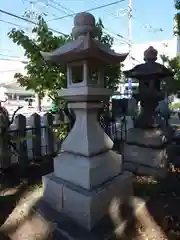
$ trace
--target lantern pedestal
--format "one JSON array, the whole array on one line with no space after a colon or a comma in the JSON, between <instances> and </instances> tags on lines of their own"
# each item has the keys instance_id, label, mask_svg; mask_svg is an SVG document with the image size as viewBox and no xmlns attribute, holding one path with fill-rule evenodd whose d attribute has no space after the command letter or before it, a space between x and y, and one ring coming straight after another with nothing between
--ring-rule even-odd
<instances>
[{"instance_id":1,"label":"lantern pedestal","mask_svg":"<svg viewBox=\"0 0 180 240\"><path fill-rule=\"evenodd\" d=\"M76 121L71 131L63 143L62 148L63 151L54 159L54 171L53 173L43 177L44 193L44 200L53 208L58 212L62 212L73 219L77 223L84 228L90 230L109 212L109 206L115 197L120 199L122 201L132 195L132 174L127 172L122 172L122 164L121 155L117 154L111 150L113 146L113 142L103 130L97 120L98 111L101 107L101 103L97 102L78 102L69 104L76 114ZM82 91L76 87L76 96L78 96L78 91ZM103 88L99 93L103 93ZM65 96L68 98L68 94Z\"/></svg>"},{"instance_id":2,"label":"lantern pedestal","mask_svg":"<svg viewBox=\"0 0 180 240\"><path fill-rule=\"evenodd\" d=\"M129 129L127 136L127 140L124 146L124 169L138 174L145 175L151 175L157 177L163 178L167 175L167 171L168 160L166 150L166 145L164 141L164 134L161 130L157 128L145 129L135 128L131 128L133 129Z\"/></svg>"}]
</instances>

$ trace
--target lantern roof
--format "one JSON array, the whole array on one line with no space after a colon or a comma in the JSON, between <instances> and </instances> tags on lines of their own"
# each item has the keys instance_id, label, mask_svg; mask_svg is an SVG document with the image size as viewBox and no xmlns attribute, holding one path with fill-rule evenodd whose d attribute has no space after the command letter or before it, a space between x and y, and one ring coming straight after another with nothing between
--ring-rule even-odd
<instances>
[{"instance_id":1,"label":"lantern roof","mask_svg":"<svg viewBox=\"0 0 180 240\"><path fill-rule=\"evenodd\" d=\"M157 54L158 54L157 50L150 46L144 53L144 57L145 63L137 65L133 68L131 70L125 71L124 72L125 76L127 77L140 79L148 77L155 76L161 78L168 77L172 77L173 75L172 71L161 64L156 62L157 58Z\"/></svg>"},{"instance_id":2,"label":"lantern roof","mask_svg":"<svg viewBox=\"0 0 180 240\"><path fill-rule=\"evenodd\" d=\"M121 54L115 53L115 51L110 48L107 44L104 44L95 39L94 38L97 32L97 28L95 24L95 18L91 13L83 12L76 15L74 19L74 27L72 30L72 34L75 39L74 41L71 41L52 52L40 52L46 61L63 64L65 64L77 61L86 60L91 60L107 64L114 64L122 62L125 60L128 54Z\"/></svg>"}]
</instances>

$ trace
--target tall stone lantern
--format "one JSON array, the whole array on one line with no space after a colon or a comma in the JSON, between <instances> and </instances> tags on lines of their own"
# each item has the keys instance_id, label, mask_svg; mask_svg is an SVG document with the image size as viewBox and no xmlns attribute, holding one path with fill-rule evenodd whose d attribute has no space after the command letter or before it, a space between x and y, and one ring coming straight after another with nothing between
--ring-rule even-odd
<instances>
[{"instance_id":1,"label":"tall stone lantern","mask_svg":"<svg viewBox=\"0 0 180 240\"><path fill-rule=\"evenodd\" d=\"M125 60L127 54L117 54L106 45L94 39L96 34L95 19L90 13L83 12L77 15L74 20L74 27L72 31L75 40L70 42L51 53L42 53L45 60L67 66L67 89L59 90L59 95L69 102L69 107L74 110L76 117L75 123L71 131L62 144L62 151L54 160L54 172L43 177L44 189L44 200L59 213L63 213L68 216L80 226L86 229L91 230L108 212L109 205L115 196L119 197L130 196L132 193L132 174L127 172L122 172L122 167L121 156L112 151L113 143L100 126L97 119L98 111L102 106L102 102L111 96L113 92L104 87L104 70L107 65L120 63Z\"/></svg>"},{"instance_id":2,"label":"tall stone lantern","mask_svg":"<svg viewBox=\"0 0 180 240\"><path fill-rule=\"evenodd\" d=\"M139 81L139 92L137 97L141 104L141 112L137 118L134 129L130 129L128 135L127 140L124 151L124 157L125 165L128 166L127 168L137 172L150 174L152 173L160 175L166 172L165 168L160 168L165 166L167 162L165 149L163 132L157 120L157 115L155 111L159 101L164 99L164 92L161 91L161 81L173 76L172 72L163 65L156 62L158 52L151 45L144 53L144 57L145 63L137 65L132 69L123 73L128 77L136 79Z\"/></svg>"}]
</instances>

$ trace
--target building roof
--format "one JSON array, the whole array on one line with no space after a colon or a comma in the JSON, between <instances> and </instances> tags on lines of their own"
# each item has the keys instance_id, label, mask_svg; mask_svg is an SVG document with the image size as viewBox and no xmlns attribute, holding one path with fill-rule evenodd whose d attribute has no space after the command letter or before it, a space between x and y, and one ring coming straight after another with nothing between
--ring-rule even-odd
<instances>
[{"instance_id":1,"label":"building roof","mask_svg":"<svg viewBox=\"0 0 180 240\"><path fill-rule=\"evenodd\" d=\"M6 93L13 94L21 94L25 95L34 94L34 92L29 90L27 90L23 87L18 84L17 82L13 82L13 83L4 84L3 86L4 86L6 90L5 91Z\"/></svg>"}]
</instances>

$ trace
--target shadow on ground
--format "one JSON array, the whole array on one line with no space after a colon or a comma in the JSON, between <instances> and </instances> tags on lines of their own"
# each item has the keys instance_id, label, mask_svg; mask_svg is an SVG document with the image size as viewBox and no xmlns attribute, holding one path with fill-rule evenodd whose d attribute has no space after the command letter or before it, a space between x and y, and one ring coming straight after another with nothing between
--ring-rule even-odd
<instances>
[{"instance_id":1,"label":"shadow on ground","mask_svg":"<svg viewBox=\"0 0 180 240\"><path fill-rule=\"evenodd\" d=\"M146 209L144 214L145 217L145 213L149 215L147 219L150 226L150 221L156 223L156 225L166 237L162 238L163 239L173 240L180 239L180 207L179 209L180 203L180 178L179 169L174 169L174 171L169 171L167 178L161 181L154 182L151 178L147 183L143 178L139 178L135 183L135 194L139 196L145 197L146 196L150 196L149 200L146 205ZM145 219L143 224L147 224ZM144 227L142 225L142 232ZM157 239L159 238L154 238Z\"/></svg>"},{"instance_id":2,"label":"shadow on ground","mask_svg":"<svg viewBox=\"0 0 180 240\"><path fill-rule=\"evenodd\" d=\"M22 168L20 171L19 166L14 166L8 169L1 174L0 179L0 238L1 240L5 239L1 230L1 228L15 208L22 197L26 195L26 193L32 190L34 186L40 185L42 176L53 171L53 163L52 159L46 159L42 162L37 163L33 163L23 170ZM11 232L17 227L10 226L9 227L9 232ZM21 221L18 218L17 221Z\"/></svg>"},{"instance_id":3,"label":"shadow on ground","mask_svg":"<svg viewBox=\"0 0 180 240\"><path fill-rule=\"evenodd\" d=\"M140 199L145 201L150 197L149 201L147 203L138 213L134 214L134 211L131 200L127 201L124 203L117 203L117 205L114 217L111 217L111 222L107 222L106 228L114 228L115 230L113 234L109 236L108 240L116 240L114 239L124 240L137 239L135 240L150 239L180 239L180 181L180 175L177 168L175 172L170 172L167 178L162 181L156 181L152 178L148 177L137 177L134 184L135 195ZM2 226L16 206L17 203L26 192L35 185L41 184L41 180L42 176L53 171L53 160L48 159L40 164L33 164L25 171L23 173L18 171L17 168L13 168L6 172L1 180L0 211L0 223ZM27 223L34 221L34 229L41 225L42 227L42 223L32 210L19 226L25 232L29 226ZM18 229L12 224L7 227L5 231L0 230L0 239L10 239L6 236ZM46 236L42 239L55 239L55 236L50 237L49 232L47 235L48 230L46 228ZM120 222L124 221L124 224L120 226ZM29 231L33 231L31 228ZM94 229L95 233L96 229Z\"/></svg>"}]
</instances>

